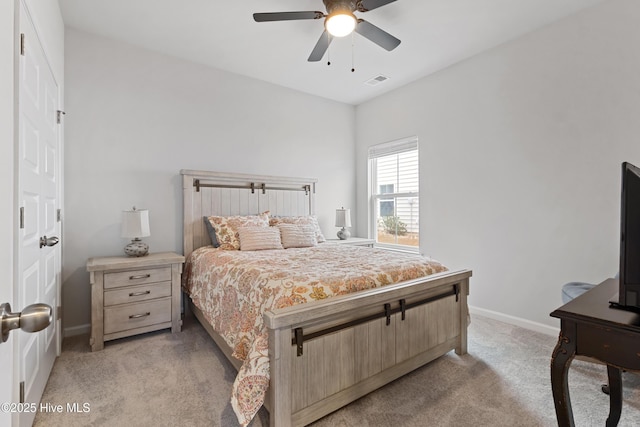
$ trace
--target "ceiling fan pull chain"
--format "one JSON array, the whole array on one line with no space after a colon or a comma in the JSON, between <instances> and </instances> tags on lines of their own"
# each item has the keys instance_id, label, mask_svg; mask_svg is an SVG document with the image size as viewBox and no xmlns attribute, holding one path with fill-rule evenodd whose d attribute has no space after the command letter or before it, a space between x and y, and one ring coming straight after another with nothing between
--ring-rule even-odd
<instances>
[{"instance_id":1,"label":"ceiling fan pull chain","mask_svg":"<svg viewBox=\"0 0 640 427\"><path fill-rule=\"evenodd\" d=\"M354 66L355 58L355 32L352 32L352 66L351 71L352 73L355 72L355 64Z\"/></svg>"},{"instance_id":2,"label":"ceiling fan pull chain","mask_svg":"<svg viewBox=\"0 0 640 427\"><path fill-rule=\"evenodd\" d=\"M327 65L330 66L331 64L330 58L331 44L331 36L328 31L327 34L328 45L327 50L327 56L328 60Z\"/></svg>"}]
</instances>

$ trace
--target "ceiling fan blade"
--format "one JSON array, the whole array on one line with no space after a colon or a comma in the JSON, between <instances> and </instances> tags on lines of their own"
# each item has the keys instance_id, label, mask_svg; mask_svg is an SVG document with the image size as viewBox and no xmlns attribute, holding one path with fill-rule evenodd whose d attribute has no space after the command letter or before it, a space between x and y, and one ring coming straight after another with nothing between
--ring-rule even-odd
<instances>
[{"instance_id":1,"label":"ceiling fan blade","mask_svg":"<svg viewBox=\"0 0 640 427\"><path fill-rule=\"evenodd\" d=\"M395 49L401 42L400 40L369 22L360 19L355 29L356 32L385 49L389 51Z\"/></svg>"},{"instance_id":2,"label":"ceiling fan blade","mask_svg":"<svg viewBox=\"0 0 640 427\"><path fill-rule=\"evenodd\" d=\"M325 30L320 37L317 42L308 59L309 62L316 62L321 60L328 48L333 38L329 34L326 30Z\"/></svg>"},{"instance_id":3,"label":"ceiling fan blade","mask_svg":"<svg viewBox=\"0 0 640 427\"><path fill-rule=\"evenodd\" d=\"M362 0L357 2L357 11L364 12L372 10L396 1L397 0Z\"/></svg>"},{"instance_id":4,"label":"ceiling fan blade","mask_svg":"<svg viewBox=\"0 0 640 427\"><path fill-rule=\"evenodd\" d=\"M303 11L299 12L286 12L264 13L254 13L253 17L256 22L283 21L292 20L320 19L324 17L324 13L317 11Z\"/></svg>"}]
</instances>

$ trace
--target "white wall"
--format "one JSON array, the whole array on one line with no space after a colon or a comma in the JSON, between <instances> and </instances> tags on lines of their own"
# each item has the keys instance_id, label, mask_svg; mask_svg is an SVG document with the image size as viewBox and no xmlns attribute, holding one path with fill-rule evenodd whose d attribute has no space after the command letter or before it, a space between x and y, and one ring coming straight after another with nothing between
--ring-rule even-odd
<instances>
[{"instance_id":1,"label":"white wall","mask_svg":"<svg viewBox=\"0 0 640 427\"><path fill-rule=\"evenodd\" d=\"M180 60L67 28L66 43L66 70L65 239L63 266L64 327L67 334L85 331L90 321L90 288L85 266L88 257L120 255L127 240L120 238L121 211L133 207L150 209L151 236L146 239L152 251L182 251L182 202L180 169L193 169L317 178L317 212L323 232L331 238L337 230L332 223L337 206L355 206L355 108L244 77Z\"/></svg>"},{"instance_id":2,"label":"white wall","mask_svg":"<svg viewBox=\"0 0 640 427\"><path fill-rule=\"evenodd\" d=\"M470 304L486 314L497 312L506 319L522 320L534 327L559 326L548 314L561 304L560 289L563 283L577 280L597 283L615 274L618 267L620 164L625 160L640 165L640 55L640 3L635 0L612 0L356 107L358 232L366 232L367 182L367 146L415 134L419 136L421 198L420 202L421 250L453 268L473 268Z\"/></svg>"}]
</instances>

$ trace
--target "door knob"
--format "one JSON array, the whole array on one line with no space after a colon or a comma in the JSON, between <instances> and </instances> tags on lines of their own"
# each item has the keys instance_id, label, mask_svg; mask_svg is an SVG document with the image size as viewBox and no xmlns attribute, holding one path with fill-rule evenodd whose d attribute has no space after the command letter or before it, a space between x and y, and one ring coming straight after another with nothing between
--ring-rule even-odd
<instances>
[{"instance_id":1,"label":"door knob","mask_svg":"<svg viewBox=\"0 0 640 427\"><path fill-rule=\"evenodd\" d=\"M50 246L48 247L55 246L58 242L59 244L59 238L54 236L47 238L46 234L45 236L41 237L40 240L40 248L44 247L45 246Z\"/></svg>"},{"instance_id":2,"label":"door knob","mask_svg":"<svg viewBox=\"0 0 640 427\"><path fill-rule=\"evenodd\" d=\"M2 334L0 343L7 341L10 331L19 328L26 332L37 332L42 330L49 326L52 320L52 308L46 304L38 303L27 306L22 312L14 313L11 312L11 307L9 303L5 303L0 305L1 334Z\"/></svg>"}]
</instances>

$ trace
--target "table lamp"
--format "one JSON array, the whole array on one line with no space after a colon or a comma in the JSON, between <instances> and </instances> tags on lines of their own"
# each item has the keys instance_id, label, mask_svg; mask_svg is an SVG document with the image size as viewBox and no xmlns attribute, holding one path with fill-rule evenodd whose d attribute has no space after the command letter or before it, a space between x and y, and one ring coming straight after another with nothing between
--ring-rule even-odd
<instances>
[{"instance_id":1,"label":"table lamp","mask_svg":"<svg viewBox=\"0 0 640 427\"><path fill-rule=\"evenodd\" d=\"M150 236L149 217L149 213L147 209L140 210L136 210L135 205L131 211L123 211L122 224L122 237L134 239L129 244L124 247L124 252L130 256L139 257L148 255L149 245L141 241L141 238Z\"/></svg>"},{"instance_id":2,"label":"table lamp","mask_svg":"<svg viewBox=\"0 0 640 427\"><path fill-rule=\"evenodd\" d=\"M345 227L351 227L350 209L346 209L343 207L340 209L336 209L336 214L335 227L342 227L337 233L338 238L342 240L347 240L350 236L350 232Z\"/></svg>"}]
</instances>

